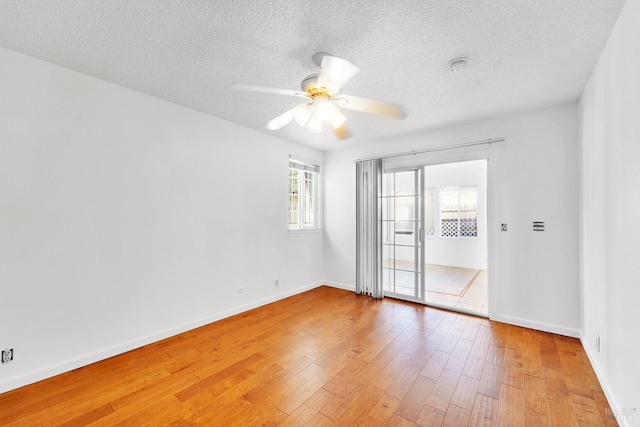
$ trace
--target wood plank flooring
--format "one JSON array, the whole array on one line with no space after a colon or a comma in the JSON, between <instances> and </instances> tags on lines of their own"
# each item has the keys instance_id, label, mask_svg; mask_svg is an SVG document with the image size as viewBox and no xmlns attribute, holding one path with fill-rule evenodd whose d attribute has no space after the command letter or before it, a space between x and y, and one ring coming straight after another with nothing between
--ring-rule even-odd
<instances>
[{"instance_id":1,"label":"wood plank flooring","mask_svg":"<svg viewBox=\"0 0 640 427\"><path fill-rule=\"evenodd\" d=\"M300 426L305 425L364 426L612 426L617 425L579 340L535 331L391 299L377 300L329 287L321 287L94 364L0 395L0 426L112 426L116 425L147 426L175 425Z\"/></svg>"}]
</instances>

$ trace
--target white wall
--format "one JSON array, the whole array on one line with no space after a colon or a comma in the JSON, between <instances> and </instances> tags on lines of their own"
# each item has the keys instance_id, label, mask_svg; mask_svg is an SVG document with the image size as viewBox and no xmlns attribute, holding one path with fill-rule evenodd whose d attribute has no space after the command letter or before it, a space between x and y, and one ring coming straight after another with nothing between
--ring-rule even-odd
<instances>
[{"instance_id":1,"label":"white wall","mask_svg":"<svg viewBox=\"0 0 640 427\"><path fill-rule=\"evenodd\" d=\"M289 154L322 162L323 153L0 48L0 306L0 348L14 348L16 360L0 367L0 392L64 371L317 285L323 278L323 233L291 234L287 232L287 179ZM280 279L280 289L274 289L273 279Z\"/></svg>"},{"instance_id":2,"label":"white wall","mask_svg":"<svg viewBox=\"0 0 640 427\"><path fill-rule=\"evenodd\" d=\"M425 262L431 264L453 266L486 270L487 266L487 176L486 160L452 163L425 167L425 186L435 188L437 192L442 187L452 187L473 186L477 187L477 222L478 232L476 237L469 237L451 238L441 237L439 233L440 228L438 222L439 218L436 211L436 234L432 236L426 236L425 251Z\"/></svg>"},{"instance_id":3,"label":"white wall","mask_svg":"<svg viewBox=\"0 0 640 427\"><path fill-rule=\"evenodd\" d=\"M580 101L581 125L581 286L582 294L583 342L620 424L640 425L640 342L637 330L640 320L640 151L640 0L627 0L593 74L584 91ZM597 352L595 345L596 335L601 335L601 352Z\"/></svg>"},{"instance_id":4,"label":"white wall","mask_svg":"<svg viewBox=\"0 0 640 427\"><path fill-rule=\"evenodd\" d=\"M411 162L439 163L482 158L489 158L489 226L490 316L494 319L573 336L579 336L580 316L578 265L578 113L576 103L557 107L386 140L325 153L325 189L328 196L325 200L325 278L335 284L353 288L355 281L355 159L366 157L462 143L502 136L507 141L486 146L431 153L419 159L409 158ZM532 232L532 221L546 221L547 232ZM500 223L508 223L508 232L500 232Z\"/></svg>"}]
</instances>

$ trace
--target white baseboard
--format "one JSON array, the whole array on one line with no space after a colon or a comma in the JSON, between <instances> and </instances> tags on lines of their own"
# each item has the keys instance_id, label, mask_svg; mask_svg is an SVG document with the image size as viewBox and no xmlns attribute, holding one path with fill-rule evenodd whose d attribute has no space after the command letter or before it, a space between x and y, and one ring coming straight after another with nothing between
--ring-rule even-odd
<instances>
[{"instance_id":1,"label":"white baseboard","mask_svg":"<svg viewBox=\"0 0 640 427\"><path fill-rule=\"evenodd\" d=\"M579 338L581 333L579 329L565 327L557 325L541 322L533 321L526 319L502 315L493 316L489 319L500 322L533 329L571 337L575 338ZM323 284L336 288L355 292L355 286L338 282L328 281L324 281ZM446 309L448 307L441 307Z\"/></svg>"},{"instance_id":2,"label":"white baseboard","mask_svg":"<svg viewBox=\"0 0 640 427\"><path fill-rule=\"evenodd\" d=\"M338 282L329 281L325 281L322 283L328 286L336 288L355 292L355 286Z\"/></svg>"},{"instance_id":3,"label":"white baseboard","mask_svg":"<svg viewBox=\"0 0 640 427\"><path fill-rule=\"evenodd\" d=\"M256 301L220 312L171 328L108 347L60 362L56 363L22 374L0 380L0 394L12 390L97 362L126 352L214 322L303 292L319 287L326 282L318 282L287 291Z\"/></svg>"},{"instance_id":4,"label":"white baseboard","mask_svg":"<svg viewBox=\"0 0 640 427\"><path fill-rule=\"evenodd\" d=\"M580 338L580 330L575 328L570 328L562 326L515 317L502 315L495 316L491 316L490 319L496 321L537 330L543 331L576 338Z\"/></svg>"},{"instance_id":5,"label":"white baseboard","mask_svg":"<svg viewBox=\"0 0 640 427\"><path fill-rule=\"evenodd\" d=\"M605 395L611 408L615 415L616 408L621 408L622 406L617 402L619 402L615 395L599 362L591 347L587 345L588 341L582 332L580 338L583 347L599 381ZM631 424L622 416L617 416L616 420L620 426L627 427L631 427Z\"/></svg>"},{"instance_id":6,"label":"white baseboard","mask_svg":"<svg viewBox=\"0 0 640 427\"><path fill-rule=\"evenodd\" d=\"M500 322L533 329L557 334L576 338L580 338L580 330L542 322L533 321L526 319L509 316L500 315L496 316L493 316L489 319ZM328 286L355 292L355 286L338 282L329 281L325 281L322 283ZM448 307L441 307L446 309Z\"/></svg>"}]
</instances>

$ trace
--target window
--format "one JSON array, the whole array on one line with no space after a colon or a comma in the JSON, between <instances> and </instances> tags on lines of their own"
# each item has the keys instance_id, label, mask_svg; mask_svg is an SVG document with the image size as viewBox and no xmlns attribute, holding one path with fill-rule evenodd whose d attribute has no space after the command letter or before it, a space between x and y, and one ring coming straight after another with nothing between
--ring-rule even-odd
<instances>
[{"instance_id":1,"label":"window","mask_svg":"<svg viewBox=\"0 0 640 427\"><path fill-rule=\"evenodd\" d=\"M440 209L441 237L477 237L477 189L474 185L473 187L455 187L441 188L439 193Z\"/></svg>"},{"instance_id":2,"label":"window","mask_svg":"<svg viewBox=\"0 0 640 427\"><path fill-rule=\"evenodd\" d=\"M290 159L289 164L289 189L288 193L289 207L289 230L308 229L319 228L317 214L317 190L318 184L319 166L304 163L297 160Z\"/></svg>"}]
</instances>

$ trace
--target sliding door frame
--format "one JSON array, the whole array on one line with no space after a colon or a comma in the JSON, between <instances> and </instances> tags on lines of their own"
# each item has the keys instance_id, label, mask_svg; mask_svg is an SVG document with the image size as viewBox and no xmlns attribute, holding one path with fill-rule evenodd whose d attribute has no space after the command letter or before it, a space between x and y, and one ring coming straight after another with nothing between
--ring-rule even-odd
<instances>
[{"instance_id":1,"label":"sliding door frame","mask_svg":"<svg viewBox=\"0 0 640 427\"><path fill-rule=\"evenodd\" d=\"M422 236L423 228L423 219L424 209L423 196L424 168L420 166L415 167L397 168L383 171L383 175L388 173L409 172L414 172L414 214L415 222L413 239L414 255L414 268L413 275L414 295L405 294L394 292L385 292L385 295L395 298L424 304L424 244ZM395 247L395 212L394 215L393 228L394 238L394 242L393 246ZM395 282L395 268L393 268L394 274L394 284ZM385 214L383 211L383 220ZM394 203L396 196L394 195ZM395 202L393 207L395 210ZM387 192L389 190L387 185Z\"/></svg>"},{"instance_id":2,"label":"sliding door frame","mask_svg":"<svg viewBox=\"0 0 640 427\"><path fill-rule=\"evenodd\" d=\"M424 234L424 220L425 216L424 197L424 191L426 187L426 180L425 167L453 163L459 163L477 160L486 160L486 239L487 261L487 317L491 318L493 309L492 276L493 268L492 245L492 196L491 161L487 152L481 154L463 153L456 155L437 155L441 153L434 153L415 166L405 166L393 167L382 172L386 173L419 170L415 178L420 181L416 187L420 193L420 207L417 211L419 215L418 240L420 247L416 256L416 261L420 262L420 272L416 292L418 297L395 293L389 295L390 297L419 303L438 308L452 310L452 307L448 307L426 302L425 281L425 274L424 269L426 240ZM456 308L458 312L476 315L480 315L477 313Z\"/></svg>"}]
</instances>

